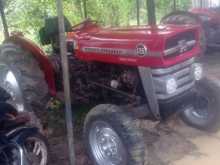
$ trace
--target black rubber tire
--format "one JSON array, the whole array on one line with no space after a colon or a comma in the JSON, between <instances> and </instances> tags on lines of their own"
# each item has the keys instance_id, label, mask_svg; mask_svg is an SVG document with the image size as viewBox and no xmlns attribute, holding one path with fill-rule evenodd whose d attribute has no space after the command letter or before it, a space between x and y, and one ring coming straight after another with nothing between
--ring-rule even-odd
<instances>
[{"instance_id":1,"label":"black rubber tire","mask_svg":"<svg viewBox=\"0 0 220 165\"><path fill-rule=\"evenodd\" d=\"M205 97L208 102L208 110L206 114L206 118L201 118L194 114L197 112L193 109L187 112L188 111L181 111L180 115L183 121L187 124L195 128L208 131L216 131L216 128L217 130L219 126L220 114L220 86L219 81L213 78L207 78L207 77L197 83L196 85L196 89L199 96L201 96Z\"/></svg>"},{"instance_id":2,"label":"black rubber tire","mask_svg":"<svg viewBox=\"0 0 220 165\"><path fill-rule=\"evenodd\" d=\"M199 25L201 26L200 43L202 51L202 56L207 50L207 41L205 31L200 19L194 14L189 12L183 11L175 11L165 16L161 19L161 24L167 25L166 24L183 25L188 24Z\"/></svg>"},{"instance_id":3,"label":"black rubber tire","mask_svg":"<svg viewBox=\"0 0 220 165\"><path fill-rule=\"evenodd\" d=\"M25 50L20 46L10 42L9 43L5 43L1 45L0 50L0 63L1 63L13 69L19 84L24 102L25 111L29 112L31 117L31 124L41 129L42 127L40 120L38 118L38 113L40 113L40 111L44 111L48 96L49 96L47 83L46 83L44 75L40 68L38 63L34 57L29 51Z\"/></svg>"},{"instance_id":4,"label":"black rubber tire","mask_svg":"<svg viewBox=\"0 0 220 165\"><path fill-rule=\"evenodd\" d=\"M84 138L88 153L94 164L99 165L103 165L101 164L97 164L97 162L95 162L95 158L93 156L90 145L89 144L89 133L93 122L98 121L103 121L108 123L119 136L125 147L127 151L127 165L142 165L147 162L146 157L146 149L144 141L143 134L139 125L140 124L140 120L134 118L117 106L113 105L105 104L101 105L99 105L92 109L88 114L85 121L84 126Z\"/></svg>"},{"instance_id":5,"label":"black rubber tire","mask_svg":"<svg viewBox=\"0 0 220 165\"><path fill-rule=\"evenodd\" d=\"M26 152L28 150L24 148L27 146L25 146L26 144L25 145L26 140L30 139L31 138L39 139L37 140L42 142L45 147L46 151L45 151L47 155L46 157L48 157L46 159L48 160L45 161L46 163L42 165L49 165L50 161L50 155L49 154L50 150L48 142L46 138L40 133L35 133L37 134L33 134L27 137L26 138L24 141L23 147Z\"/></svg>"}]
</instances>

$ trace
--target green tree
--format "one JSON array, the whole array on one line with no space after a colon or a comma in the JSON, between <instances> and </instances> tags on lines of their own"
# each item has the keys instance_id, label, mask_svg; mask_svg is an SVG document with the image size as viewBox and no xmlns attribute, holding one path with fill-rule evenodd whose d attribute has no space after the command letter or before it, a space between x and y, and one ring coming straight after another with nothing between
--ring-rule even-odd
<instances>
[{"instance_id":1,"label":"green tree","mask_svg":"<svg viewBox=\"0 0 220 165\"><path fill-rule=\"evenodd\" d=\"M88 17L94 20L98 21L104 25L109 26L123 26L136 25L137 23L136 17L137 15L136 0L64 0L64 12L68 19L74 24L81 22L85 17L85 13L84 11L86 2L86 9ZM5 10L9 25L10 31L21 31L27 36L33 40L38 41L38 33L39 29L43 26L45 18L56 15L56 7L55 0L6 0ZM161 17L173 10L173 0L155 0L156 4L157 20L160 20ZM147 24L147 11L146 0L140 0L140 20L141 24ZM177 0L177 5L179 9L187 10L190 6L190 0Z\"/></svg>"}]
</instances>

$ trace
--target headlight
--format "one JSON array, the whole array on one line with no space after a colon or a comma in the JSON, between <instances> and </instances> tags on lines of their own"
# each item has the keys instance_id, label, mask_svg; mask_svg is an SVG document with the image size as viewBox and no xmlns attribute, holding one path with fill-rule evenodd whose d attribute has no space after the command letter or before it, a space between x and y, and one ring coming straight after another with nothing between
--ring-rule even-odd
<instances>
[{"instance_id":1,"label":"headlight","mask_svg":"<svg viewBox=\"0 0 220 165\"><path fill-rule=\"evenodd\" d=\"M177 83L175 79L173 78L169 78L171 79L167 79L166 84L166 90L168 94L172 94L176 92L177 88Z\"/></svg>"},{"instance_id":2,"label":"headlight","mask_svg":"<svg viewBox=\"0 0 220 165\"><path fill-rule=\"evenodd\" d=\"M202 79L203 75L203 69L201 64L200 63L196 63L193 65L193 69L195 80L197 80L197 81Z\"/></svg>"}]
</instances>

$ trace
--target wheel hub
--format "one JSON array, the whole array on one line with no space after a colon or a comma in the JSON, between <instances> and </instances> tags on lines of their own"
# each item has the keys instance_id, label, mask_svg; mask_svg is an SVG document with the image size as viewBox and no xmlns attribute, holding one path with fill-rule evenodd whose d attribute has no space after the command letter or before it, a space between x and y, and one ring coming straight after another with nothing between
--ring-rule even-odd
<instances>
[{"instance_id":1,"label":"wheel hub","mask_svg":"<svg viewBox=\"0 0 220 165\"><path fill-rule=\"evenodd\" d=\"M98 122L93 123L93 124L89 134L89 141L92 152L93 155L98 165L125 165L126 163L126 154L124 146L120 138L116 132L112 129L110 125L105 122L98 121L100 122Z\"/></svg>"},{"instance_id":2,"label":"wheel hub","mask_svg":"<svg viewBox=\"0 0 220 165\"><path fill-rule=\"evenodd\" d=\"M204 118L203 119L210 117L209 116L208 110L209 106L208 107L209 103L208 99L204 97L198 96L198 97L195 102L194 107L195 111L193 111L193 114L198 117L200 118Z\"/></svg>"},{"instance_id":3,"label":"wheel hub","mask_svg":"<svg viewBox=\"0 0 220 165\"><path fill-rule=\"evenodd\" d=\"M9 67L3 64L0 64L0 86L4 89L10 94L11 98L8 102L13 106L20 112L24 111L25 109L23 97L20 87L15 74L14 73Z\"/></svg>"},{"instance_id":4,"label":"wheel hub","mask_svg":"<svg viewBox=\"0 0 220 165\"><path fill-rule=\"evenodd\" d=\"M34 138L30 138L27 140L25 148L26 148L26 153L29 164L34 165L46 165L47 163L47 148L45 144L36 138L32 137Z\"/></svg>"}]
</instances>

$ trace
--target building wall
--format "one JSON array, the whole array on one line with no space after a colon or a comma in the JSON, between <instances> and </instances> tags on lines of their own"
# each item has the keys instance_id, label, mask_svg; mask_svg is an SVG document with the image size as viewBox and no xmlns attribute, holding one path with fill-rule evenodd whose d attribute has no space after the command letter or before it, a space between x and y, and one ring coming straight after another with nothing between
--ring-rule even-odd
<instances>
[{"instance_id":1,"label":"building wall","mask_svg":"<svg viewBox=\"0 0 220 165\"><path fill-rule=\"evenodd\" d=\"M195 7L213 7L220 6L220 0L192 0L192 6Z\"/></svg>"}]
</instances>

